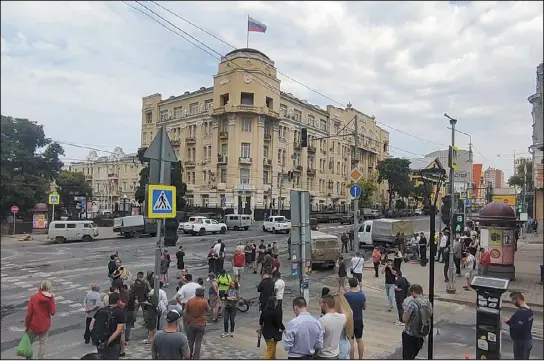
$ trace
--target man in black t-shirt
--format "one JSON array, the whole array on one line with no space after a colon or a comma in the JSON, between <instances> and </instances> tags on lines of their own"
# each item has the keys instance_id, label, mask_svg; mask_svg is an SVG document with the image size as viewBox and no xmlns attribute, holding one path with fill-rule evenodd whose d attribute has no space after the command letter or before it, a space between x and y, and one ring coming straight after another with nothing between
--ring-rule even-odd
<instances>
[{"instance_id":1,"label":"man in black t-shirt","mask_svg":"<svg viewBox=\"0 0 544 361\"><path fill-rule=\"evenodd\" d=\"M427 259L427 240L423 232L420 233L419 241L418 244L419 242L420 257L422 261L426 261Z\"/></svg>"},{"instance_id":2,"label":"man in black t-shirt","mask_svg":"<svg viewBox=\"0 0 544 361\"><path fill-rule=\"evenodd\" d=\"M115 360L120 358L121 352L121 338L126 321L125 311L119 307L120 303L120 296L116 293L109 294L109 305L97 311L90 325L90 329L97 335L98 341L97 349L101 359Z\"/></svg>"},{"instance_id":3,"label":"man in black t-shirt","mask_svg":"<svg viewBox=\"0 0 544 361\"><path fill-rule=\"evenodd\" d=\"M261 269L260 273L262 274L263 268L263 262L265 258L266 248L267 250L265 243L264 245L264 240L261 240L261 242L258 247L257 252L258 250L257 263L257 267L258 269L258 265L261 264Z\"/></svg>"}]
</instances>

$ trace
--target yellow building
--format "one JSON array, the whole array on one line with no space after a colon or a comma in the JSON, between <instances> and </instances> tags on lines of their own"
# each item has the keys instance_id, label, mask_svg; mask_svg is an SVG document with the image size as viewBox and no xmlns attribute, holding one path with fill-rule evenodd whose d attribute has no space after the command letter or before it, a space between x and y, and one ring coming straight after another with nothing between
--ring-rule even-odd
<instances>
[{"instance_id":1,"label":"yellow building","mask_svg":"<svg viewBox=\"0 0 544 361\"><path fill-rule=\"evenodd\" d=\"M425 157L423 158L416 158L410 159L410 180L415 182L415 185L418 186L424 183L421 171L425 169L444 169L444 168L438 157ZM442 202L441 198L447 194L447 189L446 184L444 179L441 184L439 191L439 195L437 199L436 206L438 210L442 206ZM431 194L435 194L438 186L437 182L430 182L432 185L430 190Z\"/></svg>"},{"instance_id":2,"label":"yellow building","mask_svg":"<svg viewBox=\"0 0 544 361\"><path fill-rule=\"evenodd\" d=\"M137 158L137 154L124 154L120 147L116 147L110 155L99 157L95 151L91 151L87 157L85 162L77 162L69 164L65 168L70 171L84 173L85 179L93 189L92 202L88 210L94 213L108 211L113 212L117 206L119 210L123 210L123 204L135 203L134 195L139 183L139 174L142 168L141 164Z\"/></svg>"},{"instance_id":3,"label":"yellow building","mask_svg":"<svg viewBox=\"0 0 544 361\"><path fill-rule=\"evenodd\" d=\"M289 207L289 190L303 189L310 191L312 208L316 210L334 206L338 208L349 203L348 174L357 165L366 178L376 170L377 163L388 156L389 133L378 127L375 119L351 107L345 109L329 106L324 109L281 91L274 62L264 54L254 49L237 49L222 58L212 87L163 99L159 93L142 98L142 146L149 146L159 127L165 125L171 141L183 166L183 180L188 184L187 203L203 207L234 207L239 213L244 209ZM308 147L302 148L300 142L301 128L308 128ZM359 148L355 153L353 137L356 118L358 124ZM385 187L381 187L375 198L385 197Z\"/></svg>"}]
</instances>

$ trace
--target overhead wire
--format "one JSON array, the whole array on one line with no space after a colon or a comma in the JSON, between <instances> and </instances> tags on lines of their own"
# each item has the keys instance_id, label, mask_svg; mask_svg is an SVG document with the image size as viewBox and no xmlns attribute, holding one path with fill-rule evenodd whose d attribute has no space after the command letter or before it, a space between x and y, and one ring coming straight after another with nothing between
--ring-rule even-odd
<instances>
[{"instance_id":1,"label":"overhead wire","mask_svg":"<svg viewBox=\"0 0 544 361\"><path fill-rule=\"evenodd\" d=\"M194 27L217 40L233 49L237 48L231 44L199 26L178 14L174 12L155 1L149 1L153 4ZM277 73L294 82L330 101L344 108L347 106L344 104L303 83L284 73L277 69L276 68ZM403 134L428 143L430 144L447 147L447 145L435 142L409 133L376 120L376 123Z\"/></svg>"}]
</instances>

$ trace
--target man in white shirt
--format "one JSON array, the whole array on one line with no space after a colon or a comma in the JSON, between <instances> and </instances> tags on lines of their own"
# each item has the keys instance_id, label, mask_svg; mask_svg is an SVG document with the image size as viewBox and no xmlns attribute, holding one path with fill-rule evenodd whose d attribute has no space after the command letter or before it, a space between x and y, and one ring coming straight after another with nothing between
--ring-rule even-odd
<instances>
[{"instance_id":1,"label":"man in white shirt","mask_svg":"<svg viewBox=\"0 0 544 361\"><path fill-rule=\"evenodd\" d=\"M351 271L353 275L354 278L356 278L359 284L360 289L362 290L362 276L364 263L364 259L361 256L359 251L358 250L353 258L352 256L351 263Z\"/></svg>"},{"instance_id":2,"label":"man in white shirt","mask_svg":"<svg viewBox=\"0 0 544 361\"><path fill-rule=\"evenodd\" d=\"M339 346L342 332L346 325L347 320L345 315L340 313L335 312L334 308L335 306L335 301L332 295L326 295L321 298L320 305L323 315L319 320L324 330L323 341L323 346L318 352L318 359L339 359Z\"/></svg>"},{"instance_id":3,"label":"man in white shirt","mask_svg":"<svg viewBox=\"0 0 544 361\"><path fill-rule=\"evenodd\" d=\"M438 250L436 262L437 261L441 263L444 263L444 250L447 244L448 238L446 234L444 234L440 233L439 247ZM442 259L439 258L443 257L442 258Z\"/></svg>"},{"instance_id":4,"label":"man in white shirt","mask_svg":"<svg viewBox=\"0 0 544 361\"><path fill-rule=\"evenodd\" d=\"M281 274L279 271L275 274L277 279L275 283L274 282L275 296L277 300L277 307L282 313L282 305L285 288L285 283L283 279L281 278Z\"/></svg>"},{"instance_id":5,"label":"man in white shirt","mask_svg":"<svg viewBox=\"0 0 544 361\"><path fill-rule=\"evenodd\" d=\"M214 248L215 254L219 255L220 253L224 251L224 244L223 246L222 242L220 238L214 246Z\"/></svg>"},{"instance_id":6,"label":"man in white shirt","mask_svg":"<svg viewBox=\"0 0 544 361\"><path fill-rule=\"evenodd\" d=\"M168 303L169 305L168 297L165 291L162 287L164 285L162 281L160 283L159 296L158 305L158 309L160 316L159 321L160 319L160 324L161 330L166 325L165 321L165 317L168 311ZM149 294L149 295L153 295L154 293L154 289L152 289Z\"/></svg>"},{"instance_id":7,"label":"man in white shirt","mask_svg":"<svg viewBox=\"0 0 544 361\"><path fill-rule=\"evenodd\" d=\"M196 289L201 288L201 286L197 283L192 281L192 274L188 274L184 277L188 282L179 289L176 295L177 306L178 310L183 311L185 305L190 298L195 296Z\"/></svg>"}]
</instances>

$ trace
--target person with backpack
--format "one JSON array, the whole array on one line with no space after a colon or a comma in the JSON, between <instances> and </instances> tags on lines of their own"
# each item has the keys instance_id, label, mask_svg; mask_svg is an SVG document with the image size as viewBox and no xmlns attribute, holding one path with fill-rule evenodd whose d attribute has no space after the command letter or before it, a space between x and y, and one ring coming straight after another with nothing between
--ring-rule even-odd
<instances>
[{"instance_id":1,"label":"person with backpack","mask_svg":"<svg viewBox=\"0 0 544 361\"><path fill-rule=\"evenodd\" d=\"M98 310L90 324L91 333L93 340L97 345L97 350L100 358L110 360L118 360L121 354L121 339L126 321L125 313L124 310L119 307L120 301L120 295L116 293L112 293L109 297L109 305Z\"/></svg>"},{"instance_id":2,"label":"person with backpack","mask_svg":"<svg viewBox=\"0 0 544 361\"><path fill-rule=\"evenodd\" d=\"M429 335L431 328L433 310L432 305L427 299L423 297L423 288L417 284L413 284L410 289L411 296L405 301L404 308L404 313L402 317L402 321L405 325L402 335L402 358L405 360L414 360L417 356L423 345L425 337Z\"/></svg>"},{"instance_id":3,"label":"person with backpack","mask_svg":"<svg viewBox=\"0 0 544 361\"><path fill-rule=\"evenodd\" d=\"M408 296L410 284L407 279L403 276L401 271L399 269L396 273L396 278L394 286L395 296L396 305L398 313L398 321L395 322L395 325L400 326L404 326L404 323L402 321L402 316L404 312L403 307L403 303L407 296Z\"/></svg>"},{"instance_id":4,"label":"person with backpack","mask_svg":"<svg viewBox=\"0 0 544 361\"><path fill-rule=\"evenodd\" d=\"M142 310L145 310L142 304L147 298L147 294L151 291L151 287L147 280L143 278L145 277L143 272L138 272L135 280L132 286L133 293L137 302L135 309L134 315L136 316L138 309L142 306ZM144 320L145 318L145 311L144 314Z\"/></svg>"}]
</instances>

